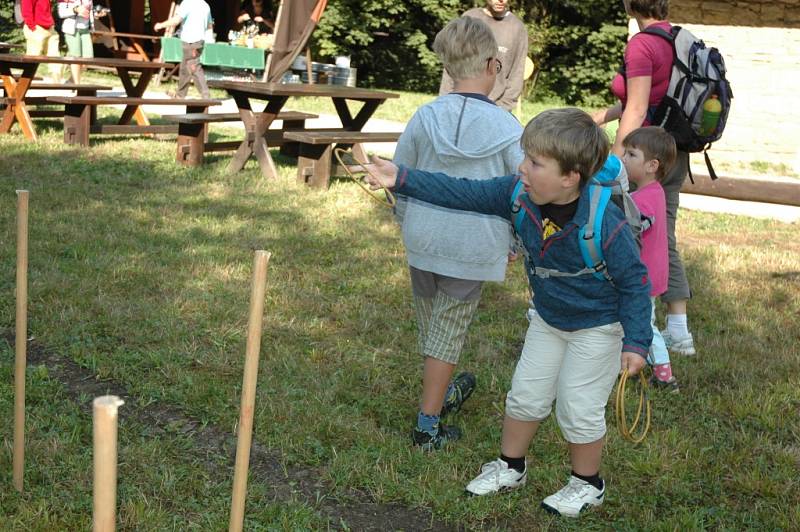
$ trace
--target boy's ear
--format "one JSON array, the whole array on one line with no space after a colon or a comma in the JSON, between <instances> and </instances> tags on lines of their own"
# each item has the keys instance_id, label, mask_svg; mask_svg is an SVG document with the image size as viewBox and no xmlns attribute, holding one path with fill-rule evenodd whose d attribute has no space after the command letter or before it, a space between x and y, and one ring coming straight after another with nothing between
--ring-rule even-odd
<instances>
[{"instance_id":1,"label":"boy's ear","mask_svg":"<svg viewBox=\"0 0 800 532\"><path fill-rule=\"evenodd\" d=\"M652 159L645 162L645 170L649 173L655 174L658 170L660 166L660 163L658 159Z\"/></svg>"},{"instance_id":2,"label":"boy's ear","mask_svg":"<svg viewBox=\"0 0 800 532\"><path fill-rule=\"evenodd\" d=\"M566 173L563 177L564 177L563 182L564 188L579 187L581 178L579 171L573 170Z\"/></svg>"}]
</instances>

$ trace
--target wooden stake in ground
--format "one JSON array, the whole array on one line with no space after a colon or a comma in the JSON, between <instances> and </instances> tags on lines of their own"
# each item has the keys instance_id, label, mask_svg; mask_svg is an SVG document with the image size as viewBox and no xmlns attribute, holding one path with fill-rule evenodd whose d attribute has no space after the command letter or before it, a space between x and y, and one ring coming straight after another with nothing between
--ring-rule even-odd
<instances>
[{"instance_id":1,"label":"wooden stake in ground","mask_svg":"<svg viewBox=\"0 0 800 532\"><path fill-rule=\"evenodd\" d=\"M258 365L261 339L267 265L271 254L258 249L255 253L251 290L251 294L246 354L243 377L240 417L238 425L237 446L229 527L229 532L241 532L243 528L244 513L252 433Z\"/></svg>"},{"instance_id":2,"label":"wooden stake in ground","mask_svg":"<svg viewBox=\"0 0 800 532\"><path fill-rule=\"evenodd\" d=\"M117 479L117 417L118 407L125 403L116 396L109 395L95 398L93 404L94 477L93 482L93 532L111 532L115 530Z\"/></svg>"},{"instance_id":3,"label":"wooden stake in ground","mask_svg":"<svg viewBox=\"0 0 800 532\"><path fill-rule=\"evenodd\" d=\"M28 212L29 192L25 190L17 190L17 259L16 282L16 319L15 342L15 393L14 426L13 473L13 483L18 492L22 492L24 481L25 421L26 352L27 332L27 281L28 259Z\"/></svg>"}]
</instances>

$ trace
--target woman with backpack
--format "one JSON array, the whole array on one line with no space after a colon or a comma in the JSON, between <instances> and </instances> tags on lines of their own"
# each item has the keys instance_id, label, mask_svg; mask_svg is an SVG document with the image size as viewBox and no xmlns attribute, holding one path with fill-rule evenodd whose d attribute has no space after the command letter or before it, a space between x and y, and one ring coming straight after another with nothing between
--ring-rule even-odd
<instances>
[{"instance_id":1,"label":"woman with backpack","mask_svg":"<svg viewBox=\"0 0 800 532\"><path fill-rule=\"evenodd\" d=\"M596 112L593 116L595 123L602 124L619 119L619 125L612 152L621 157L623 153L622 141L631 132L640 127L650 125L651 114L667 93L674 56L673 48L670 42L661 37L643 32L645 28L657 28L669 32L672 26L667 19L669 8L669 0L623 0L627 15L636 20L640 31L630 39L625 48L623 73L617 73L611 84L612 93L620 100L613 107ZM688 153L679 151L674 167L661 183L666 195L669 257L669 278L668 289L661 297L667 308L667 325L662 334L670 352L686 355L695 355L692 334L688 331L687 318L687 303L691 293L684 267L677 249L675 233L680 190L688 174Z\"/></svg>"}]
</instances>

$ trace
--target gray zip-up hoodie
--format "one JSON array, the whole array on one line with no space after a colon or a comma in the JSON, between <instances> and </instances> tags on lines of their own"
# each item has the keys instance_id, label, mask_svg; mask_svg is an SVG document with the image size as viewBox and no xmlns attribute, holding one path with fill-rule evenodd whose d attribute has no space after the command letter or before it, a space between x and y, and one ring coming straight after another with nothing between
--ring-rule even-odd
<instances>
[{"instance_id":1,"label":"gray zip-up hoodie","mask_svg":"<svg viewBox=\"0 0 800 532\"><path fill-rule=\"evenodd\" d=\"M481 96L454 93L442 96L418 109L399 139L394 159L395 163L432 172L441 172L473 179L486 179L492 176L515 174L524 156L519 143L523 128L513 115ZM509 222L499 217L444 208L412 198L400 197L397 210L409 265L418 269L456 278L483 281L500 281L504 279L511 239Z\"/></svg>"}]
</instances>

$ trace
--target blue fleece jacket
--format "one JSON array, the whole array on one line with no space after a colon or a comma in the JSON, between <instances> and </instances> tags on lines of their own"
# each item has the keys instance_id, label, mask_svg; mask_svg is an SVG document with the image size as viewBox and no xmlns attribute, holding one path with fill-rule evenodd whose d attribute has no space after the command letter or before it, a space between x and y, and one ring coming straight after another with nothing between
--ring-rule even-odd
<instances>
[{"instance_id":1,"label":"blue fleece jacket","mask_svg":"<svg viewBox=\"0 0 800 532\"><path fill-rule=\"evenodd\" d=\"M560 231L543 240L542 216L539 208L525 193L519 198L524 214L519 230L519 235L533 264L525 264L533 291L536 310L546 323L561 330L572 331L620 322L624 330L623 351L631 351L646 357L652 340L650 287L646 269L639 259L639 250L622 212L610 202L603 218L602 235L603 251L613 283L587 275L575 277L539 277L533 273L535 266L575 273L585 267L578 242L578 229L587 222L589 211L588 188L583 189L574 218ZM514 175L484 180L457 179L440 173L431 173L400 166L395 192L448 208L480 212L512 220L511 203L512 192L520 177Z\"/></svg>"}]
</instances>

